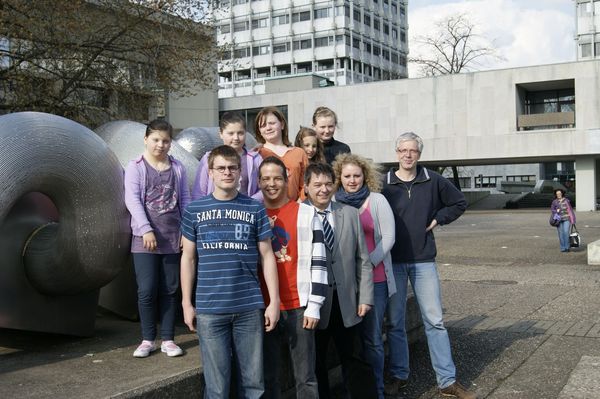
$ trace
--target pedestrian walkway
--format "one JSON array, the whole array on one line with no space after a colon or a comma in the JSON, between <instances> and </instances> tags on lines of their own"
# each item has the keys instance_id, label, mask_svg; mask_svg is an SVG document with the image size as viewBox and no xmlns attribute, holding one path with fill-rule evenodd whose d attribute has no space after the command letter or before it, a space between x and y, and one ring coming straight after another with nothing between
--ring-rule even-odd
<instances>
[{"instance_id":1,"label":"pedestrian walkway","mask_svg":"<svg viewBox=\"0 0 600 399\"><path fill-rule=\"evenodd\" d=\"M600 356L600 266L588 266L585 247L570 253L559 253L556 230L548 226L548 211L518 211L468 212L455 222L435 229L438 248L438 267L441 280L444 309L459 381L485 399L569 399L600 398L600 379L598 367ZM0 398L140 398L144 397L197 398L202 390L201 366L196 335L179 325L176 330L176 340L186 352L185 356L173 359L156 352L146 359L133 359L132 354L139 341L139 325L105 313L99 313L94 338L80 338L0 329ZM422 335L416 343L411 346L409 384L396 398L411 399L440 399L426 344ZM579 231L586 243L600 238L600 214L577 213Z\"/></svg>"},{"instance_id":2,"label":"pedestrian walkway","mask_svg":"<svg viewBox=\"0 0 600 399\"><path fill-rule=\"evenodd\" d=\"M445 314L445 326L450 329L483 330L502 330L507 332L572 336L594 338L600 338L600 323L589 321L581 321L577 322L573 321L521 319L498 318L481 315L461 315Z\"/></svg>"}]
</instances>

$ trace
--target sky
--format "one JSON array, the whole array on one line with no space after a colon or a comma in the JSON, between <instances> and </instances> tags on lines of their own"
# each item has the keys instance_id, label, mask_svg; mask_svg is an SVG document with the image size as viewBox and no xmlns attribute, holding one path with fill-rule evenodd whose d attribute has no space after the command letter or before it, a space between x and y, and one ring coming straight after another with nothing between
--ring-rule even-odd
<instances>
[{"instance_id":1,"label":"sky","mask_svg":"<svg viewBox=\"0 0 600 399\"><path fill-rule=\"evenodd\" d=\"M575 13L573 0L408 0L409 48L409 58L419 53L419 48L414 42L415 36L422 36L432 31L435 21L450 15L460 13L465 14L476 27L476 33L489 39L498 50L502 60L489 60L476 70L502 69L523 66L575 61L576 57L575 28ZM409 77L417 77L418 73L416 66L409 64Z\"/></svg>"}]
</instances>

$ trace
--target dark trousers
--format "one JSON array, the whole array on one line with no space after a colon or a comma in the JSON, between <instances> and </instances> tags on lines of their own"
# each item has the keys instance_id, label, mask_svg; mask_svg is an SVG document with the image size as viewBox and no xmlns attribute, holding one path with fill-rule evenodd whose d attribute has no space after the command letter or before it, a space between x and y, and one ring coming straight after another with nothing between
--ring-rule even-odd
<instances>
[{"instance_id":1,"label":"dark trousers","mask_svg":"<svg viewBox=\"0 0 600 399\"><path fill-rule=\"evenodd\" d=\"M163 340L173 340L175 317L177 306L177 291L179 286L180 254L166 254L132 253L138 289L138 307L143 339L152 341L156 340L157 332L156 328L157 314L160 321L161 329L160 335Z\"/></svg>"},{"instance_id":2,"label":"dark trousers","mask_svg":"<svg viewBox=\"0 0 600 399\"><path fill-rule=\"evenodd\" d=\"M316 373L320 399L328 399L332 397L330 391L328 373L328 349L330 340L333 339L337 354L341 364L344 387L343 398L363 399L377 398L377 394L374 376L371 366L362 359L358 325L347 328L344 326L338 299L337 292L334 292L329 323L327 328L315 331L316 353Z\"/></svg>"},{"instance_id":3,"label":"dark trousers","mask_svg":"<svg viewBox=\"0 0 600 399\"><path fill-rule=\"evenodd\" d=\"M292 309L294 310L281 311L280 319L276 327L273 331L266 333L264 339L265 393L262 399L277 399L281 397L281 387L280 380L282 339L287 343L292 363L297 399L318 399L317 383L315 375L315 349L314 330L303 329L304 308Z\"/></svg>"}]
</instances>

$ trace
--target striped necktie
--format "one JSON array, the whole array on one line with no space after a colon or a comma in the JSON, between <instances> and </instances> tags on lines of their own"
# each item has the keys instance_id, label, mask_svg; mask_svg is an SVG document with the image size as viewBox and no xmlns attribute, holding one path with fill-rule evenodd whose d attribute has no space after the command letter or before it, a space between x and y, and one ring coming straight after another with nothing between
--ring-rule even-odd
<instances>
[{"instance_id":1,"label":"striped necktie","mask_svg":"<svg viewBox=\"0 0 600 399\"><path fill-rule=\"evenodd\" d=\"M334 231L331 225L328 220L328 215L331 211L326 210L324 211L317 211L318 214L322 216L322 221L325 243L328 249L332 252L335 239L334 235Z\"/></svg>"}]
</instances>

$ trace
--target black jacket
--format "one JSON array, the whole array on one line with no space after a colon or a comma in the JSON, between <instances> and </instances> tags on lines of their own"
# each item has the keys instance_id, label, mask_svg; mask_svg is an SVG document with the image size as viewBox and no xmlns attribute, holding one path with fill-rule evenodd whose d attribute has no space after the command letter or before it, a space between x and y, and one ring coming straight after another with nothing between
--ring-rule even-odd
<instances>
[{"instance_id":1,"label":"black jacket","mask_svg":"<svg viewBox=\"0 0 600 399\"><path fill-rule=\"evenodd\" d=\"M436 254L436 246L433 231L425 232L427 227L434 218L440 226L448 224L455 220L465 211L467 204L464 196L449 180L438 174L421 166L417 166L417 177L411 182L403 182L395 174L395 169L391 169L386 175L382 193L388 201L395 215L396 240L391 252L393 263L431 262L435 260Z\"/></svg>"},{"instance_id":2,"label":"black jacket","mask_svg":"<svg viewBox=\"0 0 600 399\"><path fill-rule=\"evenodd\" d=\"M351 153L350 147L346 144L342 142L335 140L333 137L329 142L323 143L324 147L324 155L327 163L331 165L335 159L338 154L345 153Z\"/></svg>"}]
</instances>

